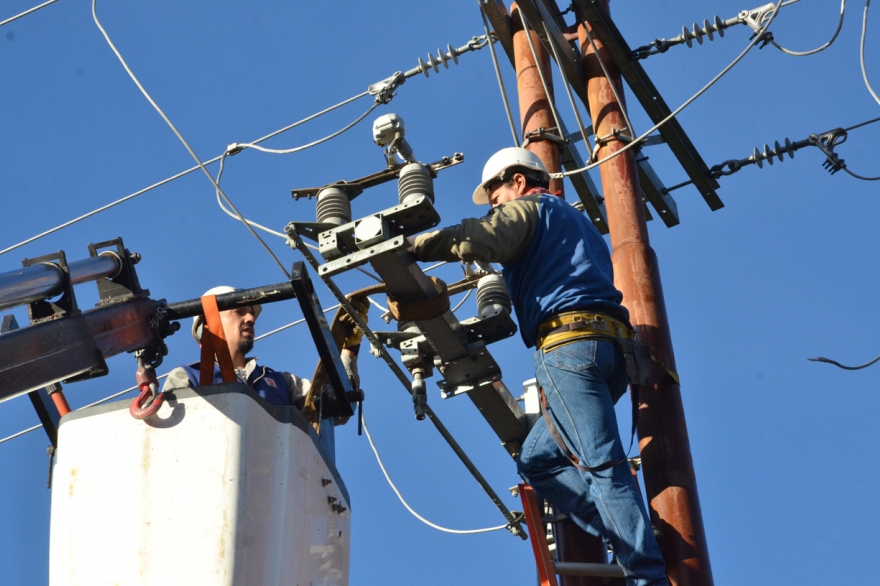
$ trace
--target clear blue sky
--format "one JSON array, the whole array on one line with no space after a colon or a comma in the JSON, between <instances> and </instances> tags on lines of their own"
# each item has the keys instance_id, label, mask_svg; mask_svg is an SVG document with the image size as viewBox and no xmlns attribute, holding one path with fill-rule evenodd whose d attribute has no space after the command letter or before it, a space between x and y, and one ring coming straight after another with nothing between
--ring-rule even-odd
<instances>
[{"instance_id":1,"label":"clear blue sky","mask_svg":"<svg viewBox=\"0 0 880 586\"><path fill-rule=\"evenodd\" d=\"M854 364L880 355L877 261L880 186L822 170L823 155L812 147L771 168L751 167L721 181L724 209L712 213L693 187L674 191L682 222L672 230L652 221L651 242L659 258L715 581L719 584L811 584L876 582L871 560L880 535L874 454L880 366L853 373L805 360L818 354ZM216 157L232 142L248 142L349 97L442 46L459 46L483 31L476 0L451 3L157 2L98 3L99 17L130 65L203 160ZM62 0L0 29L1 249L193 166L193 160L131 82L92 21L88 0ZM248 151L228 160L222 186L247 217L280 230L290 220L313 220L314 203L291 200L289 190L375 173L385 162L369 131L372 118L392 111L403 117L417 157L429 162L461 150L467 161L436 179L437 207L445 224L479 213L469 199L486 157L511 141L488 50L462 56L457 67L408 80L392 103L334 141L284 157ZM20 267L20 260L64 249L71 261L87 257L87 244L122 235L128 248L141 253L140 280L156 299L187 300L218 284L251 287L285 280L278 268L242 226L220 212L208 179L195 173L55 234L0 256L0 273ZM754 146L852 125L880 115L861 78L858 57L863 2L851 2L840 37L830 49L814 57L791 58L770 47L755 51L678 118L708 164L749 156ZM445 535L423 525L405 511L383 479L365 439L350 425L337 429L338 466L353 498L351 584L533 584L534 564L529 544L503 532L474 536ZM498 525L504 521L429 423L414 421L410 399L382 363L365 354L361 367L368 420L389 471L415 509L436 523L461 530ZM38 431L0 446L0 585L35 585L47 583L49 508L44 434ZM744 49L751 30L737 26L721 40L652 57L644 65L669 105L678 106ZM718 13L724 20L753 5L728 0L663 2L612 2L616 22L634 48ZM499 493L517 483L514 466L468 398L441 400L431 380L429 401ZM796 51L826 43L837 23L838 1L807 0L783 10L772 27L778 42ZM317 355L300 326L258 343L256 352L265 364L311 377ZM133 385L135 364L130 355L110 359L110 376L66 387L71 405L80 406ZM272 148L296 147L340 129L370 106L366 98L265 143ZM878 124L854 131L838 151L855 173L878 176ZM492 347L512 391L532 376L530 352L515 338ZM30 403L23 397L0 404L0 438L36 423ZM395 205L396 189L389 185L365 192L354 204L356 217ZM687 178L665 147L647 150L655 169L668 186ZM295 302L266 307L256 327L263 332L300 318ZM171 354L160 371L196 359L197 348L184 330L168 340ZM866 45L869 73L880 88L877 14ZM0 9L0 20L33 6L31 0L6 0ZM301 259L278 238L266 237L286 265ZM651 126L631 95L633 125L641 132ZM346 291L367 284L369 279L356 273L338 279ZM76 290L83 308L97 300L93 285ZM570 128L576 126L559 85L559 105ZM512 68L501 58L507 88L516 88ZM470 299L457 314L462 320L477 313ZM457 266L437 271L449 281L458 278ZM628 405L618 405L622 428L628 428ZM325 307L334 303L325 288L317 285Z\"/></svg>"}]
</instances>

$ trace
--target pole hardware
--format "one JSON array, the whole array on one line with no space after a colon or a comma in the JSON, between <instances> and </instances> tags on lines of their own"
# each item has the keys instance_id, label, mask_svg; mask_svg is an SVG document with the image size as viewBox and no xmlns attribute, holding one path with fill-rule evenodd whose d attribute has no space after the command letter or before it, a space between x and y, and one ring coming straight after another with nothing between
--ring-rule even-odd
<instances>
[{"instance_id":1,"label":"pole hardware","mask_svg":"<svg viewBox=\"0 0 880 586\"><path fill-rule=\"evenodd\" d=\"M366 189L397 179L401 171L408 163L399 163L373 174L350 181L341 181L318 187L303 188L290 190L294 200L305 198L310 199L318 195L321 190L330 187L336 187L344 190L350 201L361 194ZM426 166L432 170L432 177L436 177L438 172L447 168L464 162L464 154L455 152L451 157L444 156L439 160Z\"/></svg>"},{"instance_id":2,"label":"pole hardware","mask_svg":"<svg viewBox=\"0 0 880 586\"><path fill-rule=\"evenodd\" d=\"M722 21L717 14L711 20L704 19L701 27L696 21L689 30L687 26L683 26L681 34L670 39L659 38L648 44L635 49L629 57L633 60L642 60L659 53L665 53L670 48L677 45L685 44L692 49L694 39L698 44L703 45L703 36L712 42L716 33L723 38L725 29L738 25L744 24L750 27L757 35L775 11L776 4L770 3L751 10L743 10L736 16ZM766 31L762 40L761 48L773 40L771 31Z\"/></svg>"}]
</instances>

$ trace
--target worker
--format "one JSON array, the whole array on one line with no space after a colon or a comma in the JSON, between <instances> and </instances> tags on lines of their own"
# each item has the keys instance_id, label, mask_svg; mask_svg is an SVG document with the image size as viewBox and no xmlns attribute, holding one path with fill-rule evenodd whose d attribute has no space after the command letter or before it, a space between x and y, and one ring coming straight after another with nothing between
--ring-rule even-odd
<instances>
[{"instance_id":1,"label":"worker","mask_svg":"<svg viewBox=\"0 0 880 586\"><path fill-rule=\"evenodd\" d=\"M273 406L294 406L301 410L311 384L308 380L287 372L281 372L257 364L257 358L248 358L248 354L253 348L255 340L255 323L262 310L261 305L255 304L219 312L221 322L234 369L238 380L248 385L262 398ZM199 386L200 361L192 364L175 368L170 373L163 387L163 392L183 388L195 388ZM346 334L346 343L341 352L341 359L354 388L358 390L357 354L360 337L358 329ZM205 319L201 315L194 318L191 336L200 344ZM328 449L333 453L332 422L322 422L321 431ZM204 295L217 295L234 292L238 289L227 286L218 286L207 291ZM212 385L224 382L219 365L215 361ZM343 321L353 330L353 321ZM367 314L365 307L362 317Z\"/></svg>"},{"instance_id":2,"label":"worker","mask_svg":"<svg viewBox=\"0 0 880 586\"><path fill-rule=\"evenodd\" d=\"M539 157L519 147L503 149L490 158L483 169L482 180L473 193L473 202L493 207L486 216L415 237L411 249L420 261L480 261L501 263L525 345L538 348L534 356L537 382L542 392L544 414L529 432L517 460L518 473L545 499L589 533L603 537L610 544L630 586L668 585L664 563L646 509L631 473L616 422L614 403L625 393L627 382L626 360L616 339L633 336L627 310L621 305L622 295L614 286L611 258L605 241L586 216L547 190L549 175Z\"/></svg>"}]
</instances>

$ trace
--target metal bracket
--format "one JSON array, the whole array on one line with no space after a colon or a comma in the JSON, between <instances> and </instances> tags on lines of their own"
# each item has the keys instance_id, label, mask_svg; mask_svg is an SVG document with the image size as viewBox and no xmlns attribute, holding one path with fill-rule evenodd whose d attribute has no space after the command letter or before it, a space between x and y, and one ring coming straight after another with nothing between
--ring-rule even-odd
<instances>
[{"instance_id":1,"label":"metal bracket","mask_svg":"<svg viewBox=\"0 0 880 586\"><path fill-rule=\"evenodd\" d=\"M467 319L461 322L462 327L465 331L469 343L483 342L487 345L513 336L517 331L517 326L508 313L503 311L493 316L485 319L478 317Z\"/></svg>"},{"instance_id":2,"label":"metal bracket","mask_svg":"<svg viewBox=\"0 0 880 586\"><path fill-rule=\"evenodd\" d=\"M71 316L79 313L79 311L73 289L69 268L64 251L29 259L22 260L22 267L27 267L42 263L53 263L61 271L63 292L60 298L54 302L46 300L38 300L28 304L29 321L33 324Z\"/></svg>"},{"instance_id":3,"label":"metal bracket","mask_svg":"<svg viewBox=\"0 0 880 586\"><path fill-rule=\"evenodd\" d=\"M819 135L811 134L809 138L809 142L820 149L827 157L822 166L832 175L846 167L845 161L839 158L838 154L834 152L834 148L846 141L848 134L842 128L838 128Z\"/></svg>"},{"instance_id":4,"label":"metal bracket","mask_svg":"<svg viewBox=\"0 0 880 586\"><path fill-rule=\"evenodd\" d=\"M334 393L322 394L321 414L323 419L352 416L354 412L349 401L349 394L353 389L346 373L328 323L321 308L320 303L303 262L298 260L292 267L290 281L314 342Z\"/></svg>"},{"instance_id":5,"label":"metal bracket","mask_svg":"<svg viewBox=\"0 0 880 586\"><path fill-rule=\"evenodd\" d=\"M322 190L328 187L334 187L344 190L348 196L350 201L354 199L366 189L397 179L401 169L409 163L402 163L394 165L376 173L350 181L341 181L318 187L295 189L291 191L293 199L310 198L315 197ZM425 166L432 172L432 178L436 178L438 172L452 166L462 163L464 159L463 153L456 153L451 157L443 157L438 161Z\"/></svg>"},{"instance_id":6,"label":"metal bracket","mask_svg":"<svg viewBox=\"0 0 880 586\"><path fill-rule=\"evenodd\" d=\"M388 236L407 236L432 228L440 223L440 218L427 196L422 196L364 218L338 226L333 226L316 234L317 228L328 225L299 222L291 222L285 230L290 238L292 233L318 241L321 255L328 260L334 260L362 250L356 234L359 225L366 221L373 222L377 217L382 226L387 227Z\"/></svg>"},{"instance_id":7,"label":"metal bracket","mask_svg":"<svg viewBox=\"0 0 880 586\"><path fill-rule=\"evenodd\" d=\"M121 269L117 275L98 279L96 283L100 298L99 306L125 301L135 297L148 297L150 292L141 288L134 266L140 261L140 255L129 251L124 247L122 237L107 241L89 244L88 248L91 257L96 257L100 254L112 254L120 261ZM109 251L99 252L102 248L115 248L115 251Z\"/></svg>"}]
</instances>

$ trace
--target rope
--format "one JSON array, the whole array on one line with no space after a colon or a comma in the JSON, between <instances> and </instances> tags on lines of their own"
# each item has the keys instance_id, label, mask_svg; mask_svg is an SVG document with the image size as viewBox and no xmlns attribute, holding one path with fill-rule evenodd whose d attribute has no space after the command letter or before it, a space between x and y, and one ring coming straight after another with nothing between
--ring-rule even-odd
<instances>
[{"instance_id":1,"label":"rope","mask_svg":"<svg viewBox=\"0 0 880 586\"><path fill-rule=\"evenodd\" d=\"M230 206L236 213L250 232L264 248L287 278L291 278L288 271L265 242L247 222L229 198L221 189L205 166L170 120L152 98L133 73L103 27L98 19L96 11L97 0L92 0L92 13L94 21L109 45L132 80L147 100L159 114L181 142L200 168Z\"/></svg>"},{"instance_id":2,"label":"rope","mask_svg":"<svg viewBox=\"0 0 880 586\"><path fill-rule=\"evenodd\" d=\"M488 20L480 0L477 0L479 5L486 35L489 40L488 44L490 51L496 76L509 124L515 146L520 147L520 143L511 111L499 66L496 53L495 53L491 35L489 31L489 25Z\"/></svg>"},{"instance_id":3,"label":"rope","mask_svg":"<svg viewBox=\"0 0 880 586\"><path fill-rule=\"evenodd\" d=\"M449 529L435 524L429 521L416 512L406 501L390 477L372 438L363 414L363 406L361 406L361 415L363 428L378 464L386 480L400 501L404 506L412 515L425 524L440 531L455 534L475 534L496 531L508 528L509 524L502 525L483 529L465 530L461 530Z\"/></svg>"},{"instance_id":4,"label":"rope","mask_svg":"<svg viewBox=\"0 0 880 586\"><path fill-rule=\"evenodd\" d=\"M0 21L0 26L7 24L27 15L37 11L57 1L58 0L48 0L42 4L38 5L19 14L2 21Z\"/></svg>"},{"instance_id":5,"label":"rope","mask_svg":"<svg viewBox=\"0 0 880 586\"><path fill-rule=\"evenodd\" d=\"M778 49L786 54L799 57L812 55L820 52L831 46L836 39L842 27L845 10L846 0L842 0L841 2L839 22L835 31L831 39L819 48L804 52L797 52L789 50L776 43L776 41L771 39L770 43Z\"/></svg>"},{"instance_id":6,"label":"rope","mask_svg":"<svg viewBox=\"0 0 880 586\"><path fill-rule=\"evenodd\" d=\"M551 178L560 178L585 172L596 167L618 156L639 144L652 133L671 120L703 94L743 59L748 52L762 39L764 32L766 32L778 13L778 9L783 0L779 0L773 13L759 33L755 34L749 44L736 58L707 84L668 116L633 141L614 153L598 161L589 164L580 169L559 173L551 174Z\"/></svg>"},{"instance_id":7,"label":"rope","mask_svg":"<svg viewBox=\"0 0 880 586\"><path fill-rule=\"evenodd\" d=\"M809 361L828 363L836 366L842 369L849 370L859 370L867 367L872 365L880 360L880 355L869 362L862 365L856 366L846 366L838 362L824 357L808 358Z\"/></svg>"}]
</instances>

